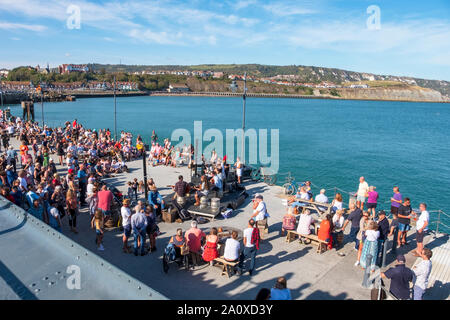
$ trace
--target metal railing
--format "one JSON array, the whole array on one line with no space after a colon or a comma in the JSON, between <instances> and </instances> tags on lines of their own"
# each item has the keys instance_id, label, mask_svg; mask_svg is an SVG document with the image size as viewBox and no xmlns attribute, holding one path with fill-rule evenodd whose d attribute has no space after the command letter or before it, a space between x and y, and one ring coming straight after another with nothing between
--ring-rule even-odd
<instances>
[{"instance_id":1,"label":"metal railing","mask_svg":"<svg viewBox=\"0 0 450 320\"><path fill-rule=\"evenodd\" d=\"M450 234L450 226L442 221L443 217L447 217L447 221L450 221L450 215L444 211L440 209L436 210L427 210L430 214L429 229L433 230L437 236L440 233L446 234ZM329 187L320 187L311 182L311 188L314 188L318 190L324 189L327 191L333 190L335 196L339 192L343 195L347 195L349 198L347 203L343 202L344 207L348 208L347 204L350 202L350 198L355 198L355 192L351 192L347 191L335 186ZM302 181L307 181L305 180L298 180L291 175L291 171L286 173L279 173L276 175L290 177L292 183L294 182L298 184ZM390 204L391 200L381 203L381 209L384 209L386 212L388 217L392 217L390 211L390 207L386 207L386 204ZM284 180L278 180L278 184L284 184ZM432 214L437 214L436 218L435 216L431 217Z\"/></svg>"}]
</instances>

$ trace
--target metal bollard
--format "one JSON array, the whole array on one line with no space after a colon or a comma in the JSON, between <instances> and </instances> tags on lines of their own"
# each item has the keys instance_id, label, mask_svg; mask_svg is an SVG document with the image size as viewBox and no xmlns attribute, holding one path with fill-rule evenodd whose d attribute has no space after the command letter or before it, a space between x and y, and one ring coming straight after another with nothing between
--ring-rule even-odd
<instances>
[{"instance_id":1,"label":"metal bollard","mask_svg":"<svg viewBox=\"0 0 450 320\"><path fill-rule=\"evenodd\" d=\"M366 260L366 268L365 268L363 280L362 285L365 288L371 288L370 274L372 255L368 254Z\"/></svg>"},{"instance_id":2,"label":"metal bollard","mask_svg":"<svg viewBox=\"0 0 450 320\"><path fill-rule=\"evenodd\" d=\"M383 269L386 265L386 261L387 245L388 239L386 238L383 242L382 260L381 268L382 267Z\"/></svg>"}]
</instances>

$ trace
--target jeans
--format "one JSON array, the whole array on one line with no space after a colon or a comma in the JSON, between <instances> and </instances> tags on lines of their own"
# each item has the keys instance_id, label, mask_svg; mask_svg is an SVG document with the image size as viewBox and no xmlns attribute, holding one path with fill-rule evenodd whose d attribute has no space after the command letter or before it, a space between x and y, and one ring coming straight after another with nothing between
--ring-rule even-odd
<instances>
[{"instance_id":1,"label":"jeans","mask_svg":"<svg viewBox=\"0 0 450 320\"><path fill-rule=\"evenodd\" d=\"M80 198L80 203L83 204L87 201L85 201L86 199L86 192L87 184L83 182L79 182Z\"/></svg>"},{"instance_id":2,"label":"jeans","mask_svg":"<svg viewBox=\"0 0 450 320\"><path fill-rule=\"evenodd\" d=\"M137 255L138 253L138 239L140 236L140 253L143 254L144 254L144 248L146 237L146 229L140 229L142 230L134 229L133 228L134 240L134 254Z\"/></svg>"},{"instance_id":3,"label":"jeans","mask_svg":"<svg viewBox=\"0 0 450 320\"><path fill-rule=\"evenodd\" d=\"M395 228L393 235L393 239L392 248L390 252L390 253L394 254L396 253L398 237L398 230L399 232L398 228Z\"/></svg>"},{"instance_id":4,"label":"jeans","mask_svg":"<svg viewBox=\"0 0 450 320\"><path fill-rule=\"evenodd\" d=\"M425 291L425 290L420 287L416 285L414 287L413 300L422 300L422 297Z\"/></svg>"},{"instance_id":5,"label":"jeans","mask_svg":"<svg viewBox=\"0 0 450 320\"><path fill-rule=\"evenodd\" d=\"M359 249L359 241L356 237L360 229L359 227L354 227L352 226L350 231L350 235L351 241L355 243L355 249Z\"/></svg>"},{"instance_id":6,"label":"jeans","mask_svg":"<svg viewBox=\"0 0 450 320\"><path fill-rule=\"evenodd\" d=\"M250 264L249 271L253 271L255 266L255 259L257 250L255 246L251 247L244 247L244 249L240 256L239 267L241 269L243 269L243 265L246 258L250 257L251 259Z\"/></svg>"}]
</instances>

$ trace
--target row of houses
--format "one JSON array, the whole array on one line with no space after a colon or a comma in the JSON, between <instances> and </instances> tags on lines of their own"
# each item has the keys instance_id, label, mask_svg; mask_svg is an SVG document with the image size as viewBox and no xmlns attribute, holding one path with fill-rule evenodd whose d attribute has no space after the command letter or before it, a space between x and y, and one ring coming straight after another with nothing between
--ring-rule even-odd
<instances>
[{"instance_id":1,"label":"row of houses","mask_svg":"<svg viewBox=\"0 0 450 320\"><path fill-rule=\"evenodd\" d=\"M153 71L143 70L145 71L135 72L132 74L139 75L168 75L189 76L197 76L207 78L211 77L217 79L221 78L225 76L224 72L202 71L192 71L188 70L180 71L167 71L163 70Z\"/></svg>"},{"instance_id":2,"label":"row of houses","mask_svg":"<svg viewBox=\"0 0 450 320\"><path fill-rule=\"evenodd\" d=\"M114 83L97 81L90 81L86 83L82 82L72 82L68 83L64 82L54 82L49 84L44 82L40 83L40 87L45 90L53 90L57 91L66 90L113 90L114 86ZM2 81L1 86L3 90L19 91L28 90L32 90L36 89L37 85L30 81ZM122 91L135 91L139 90L138 83L134 82L126 82L116 81L116 89Z\"/></svg>"}]
</instances>

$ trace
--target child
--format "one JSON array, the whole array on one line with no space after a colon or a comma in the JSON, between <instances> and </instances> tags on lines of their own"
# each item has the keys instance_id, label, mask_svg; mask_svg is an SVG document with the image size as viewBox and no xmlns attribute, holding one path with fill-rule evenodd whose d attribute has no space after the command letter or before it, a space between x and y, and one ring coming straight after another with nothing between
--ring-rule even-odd
<instances>
[{"instance_id":1,"label":"child","mask_svg":"<svg viewBox=\"0 0 450 320\"><path fill-rule=\"evenodd\" d=\"M144 191L144 183L141 179L141 182L140 180L138 186L138 190L140 193L144 193L145 189Z\"/></svg>"},{"instance_id":2,"label":"child","mask_svg":"<svg viewBox=\"0 0 450 320\"><path fill-rule=\"evenodd\" d=\"M137 192L138 187L138 183L137 178L134 178L132 185L132 187L135 197L135 201L139 200L138 199Z\"/></svg>"},{"instance_id":3,"label":"child","mask_svg":"<svg viewBox=\"0 0 450 320\"><path fill-rule=\"evenodd\" d=\"M104 233L102 229L103 229L103 225L104 219L102 211L99 209L97 209L93 218L91 221L91 227L96 229L96 239L97 249L104 252L104 248L102 242L103 237Z\"/></svg>"},{"instance_id":4,"label":"child","mask_svg":"<svg viewBox=\"0 0 450 320\"><path fill-rule=\"evenodd\" d=\"M133 193L132 183L130 180L127 184L128 186L127 194L129 199L131 200Z\"/></svg>"}]
</instances>

